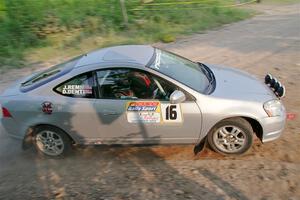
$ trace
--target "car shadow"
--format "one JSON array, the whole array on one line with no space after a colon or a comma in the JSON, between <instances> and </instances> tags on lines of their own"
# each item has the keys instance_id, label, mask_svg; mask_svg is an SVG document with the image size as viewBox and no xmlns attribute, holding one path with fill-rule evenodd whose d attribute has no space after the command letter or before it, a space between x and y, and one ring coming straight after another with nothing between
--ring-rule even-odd
<instances>
[{"instance_id":1,"label":"car shadow","mask_svg":"<svg viewBox=\"0 0 300 200\"><path fill-rule=\"evenodd\" d=\"M53 160L42 160L42 162L47 162L47 169L43 169L42 175L46 172L46 174L51 175L47 181L40 181L44 188L48 193L55 184L54 176L58 180L56 184L62 188L56 195L85 199L95 198L112 199L143 199L147 198L154 199L223 199L224 197L206 186L203 179L199 181L194 180L181 174L178 170L171 166L166 160L151 149L146 147L140 147L130 148L119 146L98 146L100 147L92 146L80 149L71 156L65 159ZM240 192L232 186L216 176L212 176L208 171L203 170L203 175L227 193L230 197L246 199ZM140 134L144 140L151 138L144 123L138 123L139 130L136 134ZM101 115L96 115L101 123L105 123L112 124L112 121L101 118ZM155 140L160 140L156 136ZM50 197L54 193L50 193ZM232 194L240 194L235 196ZM224 182L224 185L219 184ZM113 120L116 118L109 118Z\"/></svg>"}]
</instances>

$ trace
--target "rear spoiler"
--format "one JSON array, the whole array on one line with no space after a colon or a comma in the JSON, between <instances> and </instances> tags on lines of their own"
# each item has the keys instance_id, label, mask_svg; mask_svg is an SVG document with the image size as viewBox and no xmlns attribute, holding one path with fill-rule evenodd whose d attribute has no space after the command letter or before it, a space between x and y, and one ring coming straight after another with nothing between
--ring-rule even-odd
<instances>
[{"instance_id":1,"label":"rear spoiler","mask_svg":"<svg viewBox=\"0 0 300 200\"><path fill-rule=\"evenodd\" d=\"M266 83L278 98L283 98L285 95L285 87L274 77L270 74L267 74L265 77L265 85Z\"/></svg>"}]
</instances>

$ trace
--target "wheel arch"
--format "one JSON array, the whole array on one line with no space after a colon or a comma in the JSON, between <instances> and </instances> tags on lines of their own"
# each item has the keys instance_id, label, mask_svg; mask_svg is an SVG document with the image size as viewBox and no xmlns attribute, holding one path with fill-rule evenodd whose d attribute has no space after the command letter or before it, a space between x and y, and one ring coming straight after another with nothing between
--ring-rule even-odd
<instances>
[{"instance_id":1,"label":"wheel arch","mask_svg":"<svg viewBox=\"0 0 300 200\"><path fill-rule=\"evenodd\" d=\"M228 119L241 118L246 120L251 126L253 130L253 131L258 138L262 141L263 135L263 128L259 121L257 119L247 116L234 116L230 117L224 118L220 120L212 126L208 132L208 133L219 123L223 121Z\"/></svg>"},{"instance_id":2,"label":"wheel arch","mask_svg":"<svg viewBox=\"0 0 300 200\"><path fill-rule=\"evenodd\" d=\"M258 139L259 137L260 141L262 141L263 135L263 128L259 121L250 117L240 117L243 118L248 121L251 126L253 130L253 131L257 137Z\"/></svg>"}]
</instances>

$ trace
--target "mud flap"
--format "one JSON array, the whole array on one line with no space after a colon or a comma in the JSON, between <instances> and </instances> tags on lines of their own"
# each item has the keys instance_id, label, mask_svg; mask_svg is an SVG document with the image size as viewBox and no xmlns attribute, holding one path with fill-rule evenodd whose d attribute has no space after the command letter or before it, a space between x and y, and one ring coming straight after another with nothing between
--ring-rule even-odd
<instances>
[{"instance_id":1,"label":"mud flap","mask_svg":"<svg viewBox=\"0 0 300 200\"><path fill-rule=\"evenodd\" d=\"M201 152L204 148L206 144L207 138L205 138L207 137L203 138L199 144L194 147L194 155L196 155Z\"/></svg>"}]
</instances>

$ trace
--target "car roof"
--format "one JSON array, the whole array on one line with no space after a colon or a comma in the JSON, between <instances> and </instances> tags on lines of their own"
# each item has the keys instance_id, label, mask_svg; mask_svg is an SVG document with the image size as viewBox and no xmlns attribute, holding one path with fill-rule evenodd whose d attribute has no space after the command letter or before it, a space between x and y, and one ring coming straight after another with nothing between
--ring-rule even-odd
<instances>
[{"instance_id":1,"label":"car roof","mask_svg":"<svg viewBox=\"0 0 300 200\"><path fill-rule=\"evenodd\" d=\"M88 65L94 64L117 63L133 63L145 66L147 65L153 56L155 50L152 46L148 45L124 45L120 46L117 46L105 48L93 51L84 55L83 56L78 62L75 67L75 68L82 67Z\"/></svg>"}]
</instances>

